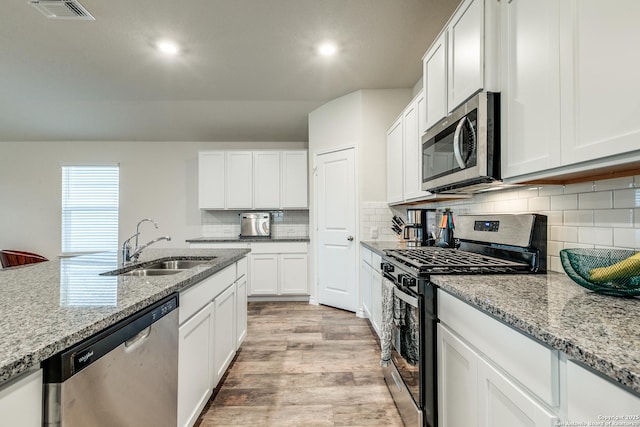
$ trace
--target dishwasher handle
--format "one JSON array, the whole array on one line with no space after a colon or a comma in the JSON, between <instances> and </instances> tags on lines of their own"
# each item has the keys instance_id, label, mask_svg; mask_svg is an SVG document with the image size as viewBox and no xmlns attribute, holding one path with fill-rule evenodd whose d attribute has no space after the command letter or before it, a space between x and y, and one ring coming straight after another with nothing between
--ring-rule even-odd
<instances>
[{"instance_id":1,"label":"dishwasher handle","mask_svg":"<svg viewBox=\"0 0 640 427\"><path fill-rule=\"evenodd\" d=\"M135 336L124 342L125 352L129 353L134 351L143 344L150 337L151 331L152 326L150 325Z\"/></svg>"}]
</instances>

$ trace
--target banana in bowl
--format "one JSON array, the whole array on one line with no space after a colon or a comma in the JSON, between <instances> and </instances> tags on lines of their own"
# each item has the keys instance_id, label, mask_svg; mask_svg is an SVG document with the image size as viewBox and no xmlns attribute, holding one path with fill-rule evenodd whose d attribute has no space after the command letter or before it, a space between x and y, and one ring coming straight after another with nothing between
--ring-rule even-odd
<instances>
[{"instance_id":1,"label":"banana in bowl","mask_svg":"<svg viewBox=\"0 0 640 427\"><path fill-rule=\"evenodd\" d=\"M595 292L608 295L630 297L640 295L640 253L631 250L613 249L562 249L560 253L561 262L565 271L570 278L580 285Z\"/></svg>"}]
</instances>

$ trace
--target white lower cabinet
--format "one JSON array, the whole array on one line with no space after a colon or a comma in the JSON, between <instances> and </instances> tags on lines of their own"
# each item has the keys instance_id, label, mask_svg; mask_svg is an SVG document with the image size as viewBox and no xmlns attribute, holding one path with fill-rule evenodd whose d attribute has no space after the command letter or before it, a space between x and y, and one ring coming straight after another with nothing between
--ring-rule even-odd
<instances>
[{"instance_id":1,"label":"white lower cabinet","mask_svg":"<svg viewBox=\"0 0 640 427\"><path fill-rule=\"evenodd\" d=\"M214 299L215 308L214 315L214 369L216 377L216 386L233 359L236 351L237 342L236 329L236 288L234 284Z\"/></svg>"},{"instance_id":2,"label":"white lower cabinet","mask_svg":"<svg viewBox=\"0 0 640 427\"><path fill-rule=\"evenodd\" d=\"M572 361L567 362L567 415L569 420L577 425L616 425L612 422L620 423L618 425L640 425L640 398Z\"/></svg>"},{"instance_id":3,"label":"white lower cabinet","mask_svg":"<svg viewBox=\"0 0 640 427\"><path fill-rule=\"evenodd\" d=\"M559 355L557 351L538 343L445 292L438 290L438 315L441 322L437 328L438 400L438 427L450 427L541 426L550 427L556 425L559 400L560 379L559 374Z\"/></svg>"},{"instance_id":4,"label":"white lower cabinet","mask_svg":"<svg viewBox=\"0 0 640 427\"><path fill-rule=\"evenodd\" d=\"M211 395L215 374L212 358L207 355L211 355L214 347L214 303L210 302L195 315L179 327L179 353L178 398L178 427L193 426Z\"/></svg>"},{"instance_id":5,"label":"white lower cabinet","mask_svg":"<svg viewBox=\"0 0 640 427\"><path fill-rule=\"evenodd\" d=\"M29 427L42 427L43 381L42 370L38 369L31 372L25 373L15 379L10 380L0 386L0 424L4 426Z\"/></svg>"},{"instance_id":6,"label":"white lower cabinet","mask_svg":"<svg viewBox=\"0 0 640 427\"><path fill-rule=\"evenodd\" d=\"M212 393L229 366L246 335L247 303L246 295L247 261L245 257L234 264L229 266L212 276L182 291L180 295L179 320L178 399L178 415L177 426L182 427L189 427L193 426Z\"/></svg>"},{"instance_id":7,"label":"white lower cabinet","mask_svg":"<svg viewBox=\"0 0 640 427\"><path fill-rule=\"evenodd\" d=\"M291 296L308 294L308 266L307 243L251 243L252 252L249 261L249 296Z\"/></svg>"},{"instance_id":8,"label":"white lower cabinet","mask_svg":"<svg viewBox=\"0 0 640 427\"><path fill-rule=\"evenodd\" d=\"M438 413L440 427L449 427L460 426L471 427L475 426L482 427L508 426L513 427L543 426L552 427L558 418L548 411L520 386L509 379L490 364L471 347L458 338L444 326L438 324L438 390L439 402Z\"/></svg>"},{"instance_id":9,"label":"white lower cabinet","mask_svg":"<svg viewBox=\"0 0 640 427\"><path fill-rule=\"evenodd\" d=\"M362 246L361 247L360 278L360 291L362 295L362 299L363 313L370 321L375 331L379 336L381 332L382 310L382 275L380 270L381 256Z\"/></svg>"}]
</instances>

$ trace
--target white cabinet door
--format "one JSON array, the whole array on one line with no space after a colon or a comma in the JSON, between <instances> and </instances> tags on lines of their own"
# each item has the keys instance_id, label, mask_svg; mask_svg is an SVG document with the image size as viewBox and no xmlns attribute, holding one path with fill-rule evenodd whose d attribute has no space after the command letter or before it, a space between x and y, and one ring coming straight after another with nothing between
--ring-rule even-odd
<instances>
[{"instance_id":1,"label":"white cabinet door","mask_svg":"<svg viewBox=\"0 0 640 427\"><path fill-rule=\"evenodd\" d=\"M559 0L515 0L502 3L502 56L503 60L502 107L502 175L506 178L560 166L560 102L559 11Z\"/></svg>"},{"instance_id":2,"label":"white cabinet door","mask_svg":"<svg viewBox=\"0 0 640 427\"><path fill-rule=\"evenodd\" d=\"M426 101L426 97L423 89L418 96L416 100L417 115L418 125L418 139L421 151L421 140L422 136L427 130L427 124Z\"/></svg>"},{"instance_id":3,"label":"white cabinet door","mask_svg":"<svg viewBox=\"0 0 640 427\"><path fill-rule=\"evenodd\" d=\"M434 43L425 56L423 60L423 81L424 91L426 95L426 129L428 129L447 115L447 66L446 31L444 31Z\"/></svg>"},{"instance_id":4,"label":"white cabinet door","mask_svg":"<svg viewBox=\"0 0 640 427\"><path fill-rule=\"evenodd\" d=\"M223 209L225 206L225 153L222 151L214 151L210 152L199 152L198 180L199 186L199 209Z\"/></svg>"},{"instance_id":5,"label":"white cabinet door","mask_svg":"<svg viewBox=\"0 0 640 427\"><path fill-rule=\"evenodd\" d=\"M402 116L391 126L387 134L387 199L388 203L395 203L403 201L403 135Z\"/></svg>"},{"instance_id":6,"label":"white cabinet door","mask_svg":"<svg viewBox=\"0 0 640 427\"><path fill-rule=\"evenodd\" d=\"M405 201L417 199L429 195L428 192L422 191L421 187L422 183L422 158L421 135L419 131L419 116L420 112L419 105L420 99L424 99L424 97L417 97L403 113L403 154L404 158L403 165L403 195Z\"/></svg>"},{"instance_id":7,"label":"white cabinet door","mask_svg":"<svg viewBox=\"0 0 640 427\"><path fill-rule=\"evenodd\" d=\"M438 407L439 427L472 427L478 425L478 356L473 350L448 331L440 323L437 327L438 401Z\"/></svg>"},{"instance_id":8,"label":"white cabinet door","mask_svg":"<svg viewBox=\"0 0 640 427\"><path fill-rule=\"evenodd\" d=\"M308 169L307 165L308 161L308 156L307 151L282 151L282 188L281 192L282 200L281 207L285 209L297 208L308 209Z\"/></svg>"},{"instance_id":9,"label":"white cabinet door","mask_svg":"<svg viewBox=\"0 0 640 427\"><path fill-rule=\"evenodd\" d=\"M249 258L250 266L250 295L276 295L278 292L278 254L251 254Z\"/></svg>"},{"instance_id":10,"label":"white cabinet door","mask_svg":"<svg viewBox=\"0 0 640 427\"><path fill-rule=\"evenodd\" d=\"M628 43L640 40L640 26L637 21L640 14L640 3L636 0L618 0L613 8L608 2L593 0L570 0L561 2L561 48L560 55L562 59L561 90L563 131L562 158L563 165L592 160L640 149L640 122L637 117L640 112L640 80L638 76L640 57Z\"/></svg>"},{"instance_id":11,"label":"white cabinet door","mask_svg":"<svg viewBox=\"0 0 640 427\"><path fill-rule=\"evenodd\" d=\"M259 209L279 208L280 204L280 152L276 151L270 151L266 152L253 152L253 207Z\"/></svg>"},{"instance_id":12,"label":"white cabinet door","mask_svg":"<svg viewBox=\"0 0 640 427\"><path fill-rule=\"evenodd\" d=\"M224 374L234 357L237 343L236 326L236 286L231 286L215 298L214 303L215 307L214 318L214 344L213 355L215 379L214 388Z\"/></svg>"},{"instance_id":13,"label":"white cabinet door","mask_svg":"<svg viewBox=\"0 0 640 427\"><path fill-rule=\"evenodd\" d=\"M366 317L370 319L371 323L373 323L372 314L372 270L370 265L366 263L364 259L361 259L360 264L360 290L362 297L362 304L364 313Z\"/></svg>"},{"instance_id":14,"label":"white cabinet door","mask_svg":"<svg viewBox=\"0 0 640 427\"><path fill-rule=\"evenodd\" d=\"M594 426L607 420L598 417L609 416L640 416L640 398L569 360L567 364L567 394L568 410L567 414L569 421L586 425L590 421ZM638 425L640 420L636 418L629 418L628 420L618 419L620 423L627 422L631 425Z\"/></svg>"},{"instance_id":15,"label":"white cabinet door","mask_svg":"<svg viewBox=\"0 0 640 427\"><path fill-rule=\"evenodd\" d=\"M196 422L199 415L211 395L215 378L212 355L214 335L213 323L214 311L214 304L211 302L179 327L178 393L178 427L190 427Z\"/></svg>"},{"instance_id":16,"label":"white cabinet door","mask_svg":"<svg viewBox=\"0 0 640 427\"><path fill-rule=\"evenodd\" d=\"M228 151L226 154L226 207L231 209L242 208L252 208L253 202L253 169L252 152L238 151Z\"/></svg>"},{"instance_id":17,"label":"white cabinet door","mask_svg":"<svg viewBox=\"0 0 640 427\"><path fill-rule=\"evenodd\" d=\"M484 0L465 0L450 20L448 28L448 65L447 69L448 95L448 110L451 111L461 104L476 92L484 87Z\"/></svg>"},{"instance_id":18,"label":"white cabinet door","mask_svg":"<svg viewBox=\"0 0 640 427\"><path fill-rule=\"evenodd\" d=\"M247 297L248 293L247 286L247 280L246 275L244 277L240 278L236 284L236 350L239 349L247 334Z\"/></svg>"},{"instance_id":19,"label":"white cabinet door","mask_svg":"<svg viewBox=\"0 0 640 427\"><path fill-rule=\"evenodd\" d=\"M382 284L383 278L381 272L374 267L373 266L371 276L371 298L372 318L372 322L374 329L380 337L381 334L382 314Z\"/></svg>"},{"instance_id":20,"label":"white cabinet door","mask_svg":"<svg viewBox=\"0 0 640 427\"><path fill-rule=\"evenodd\" d=\"M31 372L23 374L19 377L4 384L0 388L0 423L4 426L29 427L42 427L43 383L42 369Z\"/></svg>"},{"instance_id":21,"label":"white cabinet door","mask_svg":"<svg viewBox=\"0 0 640 427\"><path fill-rule=\"evenodd\" d=\"M279 265L280 269L279 280L279 290L281 295L294 294L308 294L307 279L307 254L293 254L283 254L279 255Z\"/></svg>"},{"instance_id":22,"label":"white cabinet door","mask_svg":"<svg viewBox=\"0 0 640 427\"><path fill-rule=\"evenodd\" d=\"M550 427L557 426L557 417L546 410L536 402L520 388L483 360L481 358L478 363L479 387L479 427L507 426L512 427Z\"/></svg>"}]
</instances>

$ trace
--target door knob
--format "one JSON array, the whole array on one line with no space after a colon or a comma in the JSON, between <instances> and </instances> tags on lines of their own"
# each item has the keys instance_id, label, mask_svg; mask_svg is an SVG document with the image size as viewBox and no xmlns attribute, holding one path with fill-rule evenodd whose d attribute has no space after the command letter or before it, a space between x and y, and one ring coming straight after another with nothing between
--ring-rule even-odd
<instances>
[{"instance_id":1,"label":"door knob","mask_svg":"<svg viewBox=\"0 0 640 427\"><path fill-rule=\"evenodd\" d=\"M354 239L354 237L352 236L348 236L347 239L349 241L353 241Z\"/></svg>"}]
</instances>

